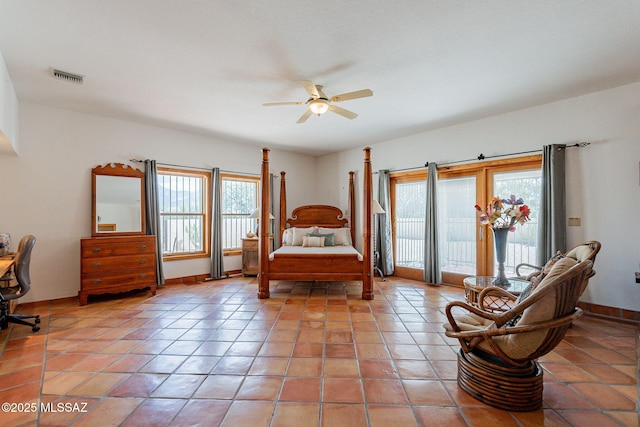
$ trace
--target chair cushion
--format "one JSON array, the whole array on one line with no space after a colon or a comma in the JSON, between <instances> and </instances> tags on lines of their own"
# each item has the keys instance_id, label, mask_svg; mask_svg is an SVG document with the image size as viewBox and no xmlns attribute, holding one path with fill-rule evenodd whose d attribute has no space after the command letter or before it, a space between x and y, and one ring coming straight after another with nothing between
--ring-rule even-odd
<instances>
[{"instance_id":1,"label":"chair cushion","mask_svg":"<svg viewBox=\"0 0 640 427\"><path fill-rule=\"evenodd\" d=\"M593 249L588 245L579 245L568 252L565 256L575 259L579 262L586 260L592 255Z\"/></svg>"},{"instance_id":2,"label":"chair cushion","mask_svg":"<svg viewBox=\"0 0 640 427\"><path fill-rule=\"evenodd\" d=\"M514 359L525 359L537 349L544 340L549 332L549 330L539 330L535 331L495 337L494 341L506 355ZM516 325L518 326L525 325L541 321L553 319L556 305L556 293L552 292L533 304L525 310ZM567 257L563 257L555 262L549 272L533 290L531 296L543 290L548 285L553 282L556 277L578 264L576 260ZM483 344L480 347L493 354L491 350L486 348Z\"/></svg>"},{"instance_id":3,"label":"chair cushion","mask_svg":"<svg viewBox=\"0 0 640 427\"><path fill-rule=\"evenodd\" d=\"M462 313L458 314L454 314L453 316L459 328L464 331L477 330L482 330L486 328L493 323L491 320L485 319L472 313ZM443 324L444 328L448 331L453 331L452 326L448 322Z\"/></svg>"}]
</instances>

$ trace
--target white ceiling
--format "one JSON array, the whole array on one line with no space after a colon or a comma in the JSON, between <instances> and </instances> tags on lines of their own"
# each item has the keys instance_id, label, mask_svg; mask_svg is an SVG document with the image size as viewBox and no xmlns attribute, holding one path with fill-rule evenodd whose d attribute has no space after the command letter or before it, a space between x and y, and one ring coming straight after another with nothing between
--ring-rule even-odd
<instances>
[{"instance_id":1,"label":"white ceiling","mask_svg":"<svg viewBox=\"0 0 640 427\"><path fill-rule=\"evenodd\" d=\"M640 0L495 0L473 1L435 0L239 0L0 0L0 48L20 102L27 102L204 134L230 141L240 141L317 155L378 142L465 121L640 81ZM345 101L339 105L360 115L351 121L333 113L310 117L305 124L295 124L306 106L262 107L263 102L306 101L307 94L298 82L304 78L324 86L327 96L368 88L374 92L374 97ZM53 79L47 74L50 67L87 76L82 86Z\"/></svg>"}]
</instances>

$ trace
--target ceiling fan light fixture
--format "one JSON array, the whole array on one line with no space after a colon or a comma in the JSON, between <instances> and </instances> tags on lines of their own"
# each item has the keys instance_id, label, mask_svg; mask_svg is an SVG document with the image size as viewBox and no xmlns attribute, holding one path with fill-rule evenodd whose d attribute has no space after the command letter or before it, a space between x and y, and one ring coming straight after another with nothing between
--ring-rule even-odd
<instances>
[{"instance_id":1,"label":"ceiling fan light fixture","mask_svg":"<svg viewBox=\"0 0 640 427\"><path fill-rule=\"evenodd\" d=\"M315 99L309 102L309 109L315 114L319 116L327 112L329 107L329 102L325 99Z\"/></svg>"}]
</instances>

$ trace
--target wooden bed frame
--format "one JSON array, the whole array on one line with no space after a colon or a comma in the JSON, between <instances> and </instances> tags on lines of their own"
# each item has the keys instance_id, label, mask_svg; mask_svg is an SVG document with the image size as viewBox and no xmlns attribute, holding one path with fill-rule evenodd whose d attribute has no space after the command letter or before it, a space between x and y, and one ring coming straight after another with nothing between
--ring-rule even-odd
<instances>
[{"instance_id":1,"label":"wooden bed frame","mask_svg":"<svg viewBox=\"0 0 640 427\"><path fill-rule=\"evenodd\" d=\"M372 202L372 171L370 157L370 148L365 148L363 176L363 224L362 261L354 254L347 255L341 254L299 254L279 255L270 260L269 235L270 226L269 222L271 201L269 178L269 148L263 148L261 176L261 210L259 232L259 272L258 279L259 285L258 298L270 298L269 280L316 281L362 281L362 299L369 300L373 299L373 290L372 229L373 221L371 208ZM349 225L352 240L355 244L355 226L354 222L355 198L354 172L349 172L349 212L351 221L344 217L342 211L336 207L325 205L308 205L299 207L293 210L291 218L286 219L286 191L285 172L281 172L280 211L280 237L287 227L301 227L316 226L326 228L340 228Z\"/></svg>"}]
</instances>

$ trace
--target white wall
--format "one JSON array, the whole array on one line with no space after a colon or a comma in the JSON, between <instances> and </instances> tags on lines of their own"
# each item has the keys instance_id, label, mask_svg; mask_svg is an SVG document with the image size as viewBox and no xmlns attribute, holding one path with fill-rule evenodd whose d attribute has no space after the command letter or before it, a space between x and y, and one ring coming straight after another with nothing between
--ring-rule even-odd
<instances>
[{"instance_id":1,"label":"white wall","mask_svg":"<svg viewBox=\"0 0 640 427\"><path fill-rule=\"evenodd\" d=\"M262 155L259 147L222 141L203 136L29 104L21 102L19 112L20 156L0 154L2 208L0 212L0 231L11 233L13 251L24 234L33 234L38 238L32 257L31 275L33 287L24 302L75 296L80 289L80 238L90 236L91 220L91 169L98 165L113 162L129 164L129 159L154 159L161 163L169 163L209 169L216 166L227 171L259 174ZM286 192L292 206L310 203L313 195L316 161L314 157L273 150L270 155L272 172L287 170L295 177L295 183ZM165 276L169 278L209 273L208 259L165 262ZM225 257L225 270L240 269L240 257Z\"/></svg>"},{"instance_id":2,"label":"white wall","mask_svg":"<svg viewBox=\"0 0 640 427\"><path fill-rule=\"evenodd\" d=\"M0 52L0 155L7 154L15 154L18 149L18 102L13 84L8 73L2 54Z\"/></svg>"},{"instance_id":3,"label":"white wall","mask_svg":"<svg viewBox=\"0 0 640 427\"><path fill-rule=\"evenodd\" d=\"M581 217L581 227L568 227L568 247L587 240L599 240L603 245L595 263L596 276L592 278L582 300L601 305L640 311L640 284L635 284L634 273L640 269L640 82L630 85L420 134L372 145L373 170L420 167L427 161L441 163L475 158L481 153L487 156L541 149L543 145L555 143L573 144L584 140L592 144L586 148L567 149L567 217ZM339 188L336 179L351 169L362 171L362 150L355 149L321 157L318 161L319 180L331 183L332 188ZM346 198L345 190L336 193L328 191L321 194L324 202L341 204ZM359 181L359 196L362 185Z\"/></svg>"}]
</instances>

